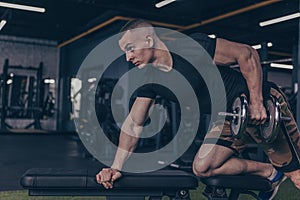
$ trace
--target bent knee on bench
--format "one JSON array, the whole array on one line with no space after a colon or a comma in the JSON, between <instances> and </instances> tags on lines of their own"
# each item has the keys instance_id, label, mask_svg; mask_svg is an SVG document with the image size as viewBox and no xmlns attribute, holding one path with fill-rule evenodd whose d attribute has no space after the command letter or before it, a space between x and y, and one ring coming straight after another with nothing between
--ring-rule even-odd
<instances>
[{"instance_id":1,"label":"bent knee on bench","mask_svg":"<svg viewBox=\"0 0 300 200\"><path fill-rule=\"evenodd\" d=\"M193 163L193 172L196 176L203 177L208 177L216 175L218 175L219 168L229 159L233 156L235 152L231 149L227 147L221 145L209 144L202 144L201 148L200 148L195 157Z\"/></svg>"},{"instance_id":2,"label":"bent knee on bench","mask_svg":"<svg viewBox=\"0 0 300 200\"><path fill-rule=\"evenodd\" d=\"M221 164L216 162L210 162L206 159L196 159L198 160L194 160L193 165L193 172L196 176L206 178L206 177L210 177L216 175L215 170L221 166Z\"/></svg>"}]
</instances>

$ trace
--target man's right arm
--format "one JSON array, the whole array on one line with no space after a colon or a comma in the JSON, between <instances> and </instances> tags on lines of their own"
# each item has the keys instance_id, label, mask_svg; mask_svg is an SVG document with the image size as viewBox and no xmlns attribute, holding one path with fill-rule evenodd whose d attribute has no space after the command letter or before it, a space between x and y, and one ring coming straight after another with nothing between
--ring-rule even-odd
<instances>
[{"instance_id":1,"label":"man's right arm","mask_svg":"<svg viewBox=\"0 0 300 200\"><path fill-rule=\"evenodd\" d=\"M124 122L122 126L120 135L118 148L116 153L114 161L110 169L104 169L99 172L96 176L97 182L103 184L107 188L112 188L112 182L122 176L120 172L119 172L122 168L124 163L130 156L134 150L136 146L143 128L144 123L149 116L151 105L153 105L154 101L153 99L141 97L138 97L135 101L129 114Z\"/></svg>"},{"instance_id":2,"label":"man's right arm","mask_svg":"<svg viewBox=\"0 0 300 200\"><path fill-rule=\"evenodd\" d=\"M119 139L119 144L114 161L111 167L111 168L119 170L121 170L123 165L127 159L129 157L136 147L138 141L143 128L144 122L145 122L149 115L149 111L153 101L152 99L146 98L138 97L134 103L130 112L123 124L121 129L121 133Z\"/></svg>"}]
</instances>

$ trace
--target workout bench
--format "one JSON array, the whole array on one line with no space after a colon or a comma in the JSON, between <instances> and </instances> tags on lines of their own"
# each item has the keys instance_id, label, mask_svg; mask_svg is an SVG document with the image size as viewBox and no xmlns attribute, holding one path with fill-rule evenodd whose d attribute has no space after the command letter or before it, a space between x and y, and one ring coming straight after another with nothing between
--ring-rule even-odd
<instances>
[{"instance_id":1,"label":"workout bench","mask_svg":"<svg viewBox=\"0 0 300 200\"><path fill-rule=\"evenodd\" d=\"M123 177L119 180L115 182L113 189L104 189L103 185L96 184L95 175L99 170L94 170L80 169L72 170L48 168L40 169L34 168L26 171L22 177L20 182L24 189L29 189L29 196L106 196L107 200L144 200L148 195L150 200L161 200L163 196L167 196L173 200L190 200L189 191L198 188L198 179L190 173L180 170L161 170L154 172L133 174L131 173L123 173ZM207 186L203 194L210 200L237 200L240 194L248 194L258 199L256 194L251 190L262 191L267 191L272 189L272 185L267 179L256 176L246 175L233 175L229 176L219 176L207 178L201 178L201 181ZM226 193L226 189L230 189L229 197Z\"/></svg>"},{"instance_id":2,"label":"workout bench","mask_svg":"<svg viewBox=\"0 0 300 200\"><path fill-rule=\"evenodd\" d=\"M206 185L203 195L207 197L208 200L237 200L240 194L246 194L250 195L256 199L259 200L258 195L253 191L269 191L272 189L272 185L270 181L265 178L257 176L251 175L219 175L214 177L202 178L197 178ZM192 171L191 166L175 165L177 166L171 165L174 167L186 171ZM229 190L229 195L227 194L226 190Z\"/></svg>"},{"instance_id":3,"label":"workout bench","mask_svg":"<svg viewBox=\"0 0 300 200\"><path fill-rule=\"evenodd\" d=\"M144 200L146 196L149 196L149 200L161 200L163 196L167 196L173 200L190 200L189 193L189 189L196 189L198 186L198 180L193 175L183 171L177 170L161 170L154 172L132 174L134 173L123 173L123 177L114 183L114 189L105 189L102 185L96 184L95 175L99 170L92 170L82 169L72 170L48 168L42 169L33 168L25 172L21 179L20 183L25 189L29 189L29 195L32 196L106 196L106 200Z\"/></svg>"},{"instance_id":4,"label":"workout bench","mask_svg":"<svg viewBox=\"0 0 300 200\"><path fill-rule=\"evenodd\" d=\"M251 190L258 191L268 191L272 189L272 183L265 178L257 176L251 175L222 175L214 177L204 178L200 179L206 186L205 191L204 189L203 195L207 197L210 200L234 200L238 199L240 194L246 194L250 195L256 199L259 200L259 199L256 193ZM225 189L231 189L228 196Z\"/></svg>"}]
</instances>

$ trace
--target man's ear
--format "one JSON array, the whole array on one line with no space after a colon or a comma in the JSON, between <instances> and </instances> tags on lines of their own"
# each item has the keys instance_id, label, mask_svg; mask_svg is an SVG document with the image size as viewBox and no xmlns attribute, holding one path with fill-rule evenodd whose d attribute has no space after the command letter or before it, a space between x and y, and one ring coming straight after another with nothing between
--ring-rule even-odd
<instances>
[{"instance_id":1,"label":"man's ear","mask_svg":"<svg viewBox=\"0 0 300 200\"><path fill-rule=\"evenodd\" d=\"M146 36L146 41L149 48L152 48L154 46L154 42L153 37L152 37L149 35Z\"/></svg>"}]
</instances>

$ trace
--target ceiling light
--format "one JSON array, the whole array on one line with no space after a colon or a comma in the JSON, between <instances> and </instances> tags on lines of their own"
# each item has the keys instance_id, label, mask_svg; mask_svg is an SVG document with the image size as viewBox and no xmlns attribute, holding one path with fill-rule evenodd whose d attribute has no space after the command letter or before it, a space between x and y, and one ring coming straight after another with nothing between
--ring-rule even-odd
<instances>
[{"instance_id":1,"label":"ceiling light","mask_svg":"<svg viewBox=\"0 0 300 200\"><path fill-rule=\"evenodd\" d=\"M55 79L53 79L47 78L49 79L45 79L44 82L46 84L54 84L55 83Z\"/></svg>"},{"instance_id":2,"label":"ceiling light","mask_svg":"<svg viewBox=\"0 0 300 200\"><path fill-rule=\"evenodd\" d=\"M30 6L23 5L10 3L2 2L0 2L0 7L2 7L11 8L24 10L31 11L44 13L45 12L45 8Z\"/></svg>"},{"instance_id":3,"label":"ceiling light","mask_svg":"<svg viewBox=\"0 0 300 200\"><path fill-rule=\"evenodd\" d=\"M13 82L13 80L12 79L8 79L6 83L7 83L7 85L14 83Z\"/></svg>"},{"instance_id":4,"label":"ceiling light","mask_svg":"<svg viewBox=\"0 0 300 200\"><path fill-rule=\"evenodd\" d=\"M95 78L89 78L88 81L89 83L93 83L94 82L98 80Z\"/></svg>"},{"instance_id":5,"label":"ceiling light","mask_svg":"<svg viewBox=\"0 0 300 200\"><path fill-rule=\"evenodd\" d=\"M260 44L256 45L251 46L255 49L261 49L262 47L262 45ZM273 43L272 42L268 42L267 45L267 47L272 47L273 45Z\"/></svg>"},{"instance_id":6,"label":"ceiling light","mask_svg":"<svg viewBox=\"0 0 300 200\"><path fill-rule=\"evenodd\" d=\"M4 27L7 22L6 20L1 20L0 25L0 30Z\"/></svg>"},{"instance_id":7,"label":"ceiling light","mask_svg":"<svg viewBox=\"0 0 300 200\"><path fill-rule=\"evenodd\" d=\"M260 49L262 47L259 43L258 45L253 45L252 47L255 49Z\"/></svg>"},{"instance_id":8,"label":"ceiling light","mask_svg":"<svg viewBox=\"0 0 300 200\"><path fill-rule=\"evenodd\" d=\"M269 20L262 22L259 23L259 27L260 25L261 27L277 23L288 20L300 17L300 13L299 12L297 13L292 14L277 18Z\"/></svg>"},{"instance_id":9,"label":"ceiling light","mask_svg":"<svg viewBox=\"0 0 300 200\"><path fill-rule=\"evenodd\" d=\"M208 35L208 37L213 38L213 39L217 37L216 36L215 34L212 34Z\"/></svg>"},{"instance_id":10,"label":"ceiling light","mask_svg":"<svg viewBox=\"0 0 300 200\"><path fill-rule=\"evenodd\" d=\"M267 45L267 47L272 47L273 45L273 43L272 42L268 42Z\"/></svg>"},{"instance_id":11,"label":"ceiling light","mask_svg":"<svg viewBox=\"0 0 300 200\"><path fill-rule=\"evenodd\" d=\"M287 69L293 69L293 65L284 64L272 63L271 62L270 67L276 68Z\"/></svg>"},{"instance_id":12,"label":"ceiling light","mask_svg":"<svg viewBox=\"0 0 300 200\"><path fill-rule=\"evenodd\" d=\"M176 1L177 0L165 0L163 1L162 1L156 4L155 5L156 8L160 8L167 5L168 4L169 4Z\"/></svg>"}]
</instances>

